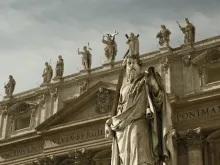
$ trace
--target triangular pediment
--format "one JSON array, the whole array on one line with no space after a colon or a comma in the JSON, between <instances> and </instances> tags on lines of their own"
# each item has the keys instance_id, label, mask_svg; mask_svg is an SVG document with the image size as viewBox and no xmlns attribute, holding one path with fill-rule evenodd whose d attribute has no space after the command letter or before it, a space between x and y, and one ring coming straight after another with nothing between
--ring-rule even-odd
<instances>
[{"instance_id":1,"label":"triangular pediment","mask_svg":"<svg viewBox=\"0 0 220 165\"><path fill-rule=\"evenodd\" d=\"M116 84L109 83L105 82L99 82L90 88L85 92L78 97L74 99L66 101L64 105L64 108L59 111L55 114L53 115L37 127L36 128L37 131L46 130L53 127L60 127L71 124L78 123L84 123L91 120L95 120L101 118L105 116L109 116L111 112L111 108L113 101L114 96L116 87Z\"/></svg>"},{"instance_id":2,"label":"triangular pediment","mask_svg":"<svg viewBox=\"0 0 220 165\"><path fill-rule=\"evenodd\" d=\"M213 48L215 49L207 50L205 51L200 54L191 60L193 64L200 65L206 64L209 63L219 62L220 60L220 49L218 48Z\"/></svg>"}]
</instances>

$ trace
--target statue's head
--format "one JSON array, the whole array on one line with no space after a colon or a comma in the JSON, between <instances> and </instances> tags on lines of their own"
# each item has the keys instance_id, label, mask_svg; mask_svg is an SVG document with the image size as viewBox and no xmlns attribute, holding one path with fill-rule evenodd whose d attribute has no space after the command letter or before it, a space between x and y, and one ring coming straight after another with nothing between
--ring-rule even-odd
<instances>
[{"instance_id":1,"label":"statue's head","mask_svg":"<svg viewBox=\"0 0 220 165\"><path fill-rule=\"evenodd\" d=\"M87 46L84 46L83 49L85 52L87 50Z\"/></svg>"},{"instance_id":2,"label":"statue's head","mask_svg":"<svg viewBox=\"0 0 220 165\"><path fill-rule=\"evenodd\" d=\"M62 57L61 54L60 56L59 54L58 59L60 59L61 61Z\"/></svg>"},{"instance_id":3,"label":"statue's head","mask_svg":"<svg viewBox=\"0 0 220 165\"><path fill-rule=\"evenodd\" d=\"M107 35L106 37L109 42L111 39L110 35Z\"/></svg>"},{"instance_id":4,"label":"statue's head","mask_svg":"<svg viewBox=\"0 0 220 165\"><path fill-rule=\"evenodd\" d=\"M140 74L141 72L142 62L139 57L138 55L130 55L132 56L127 56L123 63L125 68L126 68L127 81L129 82L133 82Z\"/></svg>"},{"instance_id":5,"label":"statue's head","mask_svg":"<svg viewBox=\"0 0 220 165\"><path fill-rule=\"evenodd\" d=\"M45 62L45 66L48 66L49 65L48 62Z\"/></svg>"},{"instance_id":6,"label":"statue's head","mask_svg":"<svg viewBox=\"0 0 220 165\"><path fill-rule=\"evenodd\" d=\"M12 80L13 78L13 76L11 75L9 75L9 79Z\"/></svg>"},{"instance_id":7,"label":"statue's head","mask_svg":"<svg viewBox=\"0 0 220 165\"><path fill-rule=\"evenodd\" d=\"M130 35L131 38L134 38L135 37L133 32L131 32Z\"/></svg>"},{"instance_id":8,"label":"statue's head","mask_svg":"<svg viewBox=\"0 0 220 165\"><path fill-rule=\"evenodd\" d=\"M186 24L189 24L189 22L188 18L185 18L184 20Z\"/></svg>"},{"instance_id":9,"label":"statue's head","mask_svg":"<svg viewBox=\"0 0 220 165\"><path fill-rule=\"evenodd\" d=\"M166 29L166 26L165 25L161 25L162 30L163 29Z\"/></svg>"}]
</instances>

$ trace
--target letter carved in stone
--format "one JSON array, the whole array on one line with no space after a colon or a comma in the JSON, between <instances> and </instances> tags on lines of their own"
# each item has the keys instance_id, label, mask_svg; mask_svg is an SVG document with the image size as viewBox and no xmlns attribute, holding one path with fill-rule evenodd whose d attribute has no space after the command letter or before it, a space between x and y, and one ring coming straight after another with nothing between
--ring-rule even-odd
<instances>
[{"instance_id":1,"label":"letter carved in stone","mask_svg":"<svg viewBox=\"0 0 220 165\"><path fill-rule=\"evenodd\" d=\"M97 112L102 114L110 111L112 103L111 101L112 99L110 93L110 91L108 89L100 88L97 93Z\"/></svg>"}]
</instances>

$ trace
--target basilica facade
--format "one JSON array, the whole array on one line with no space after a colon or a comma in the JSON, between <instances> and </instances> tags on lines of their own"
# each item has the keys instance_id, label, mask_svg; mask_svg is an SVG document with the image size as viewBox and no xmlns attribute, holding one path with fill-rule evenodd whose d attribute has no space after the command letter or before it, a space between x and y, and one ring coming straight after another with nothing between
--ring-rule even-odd
<instances>
[{"instance_id":1,"label":"basilica facade","mask_svg":"<svg viewBox=\"0 0 220 165\"><path fill-rule=\"evenodd\" d=\"M102 66L81 71L72 75L64 76L42 85L40 87L19 93L9 97L5 97L0 103L0 165L41 165L45 164L52 165L70 165L74 164L79 165L111 165L111 147L112 141L105 138L105 123L112 115L111 111L117 87L118 79L123 60L104 64ZM147 70L149 66L154 66L161 76L165 89L168 94L172 109L172 116L171 120L173 124L173 145L175 152L176 165L220 165L220 56L220 36L215 37L189 44L184 44L180 47L160 50L140 55L143 64L142 69L143 72Z\"/></svg>"}]
</instances>

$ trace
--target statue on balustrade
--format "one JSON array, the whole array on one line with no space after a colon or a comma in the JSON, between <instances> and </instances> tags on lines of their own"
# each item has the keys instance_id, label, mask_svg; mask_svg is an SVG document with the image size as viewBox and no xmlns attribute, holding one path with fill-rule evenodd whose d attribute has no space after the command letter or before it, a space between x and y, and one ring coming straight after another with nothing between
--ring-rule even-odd
<instances>
[{"instance_id":1,"label":"statue on balustrade","mask_svg":"<svg viewBox=\"0 0 220 165\"><path fill-rule=\"evenodd\" d=\"M159 73L155 71L155 67L149 67L148 72L141 73L142 62L137 54L138 50L133 44L131 50L133 54L126 57L123 63L123 68L119 76L118 85L112 111L113 113L112 117L106 121L105 130L106 138L113 138L111 165L161 165L164 161L168 164L171 159L172 143L172 139L170 138L170 132L172 128L171 111L171 107ZM123 78L123 71L126 75L126 79Z\"/></svg>"},{"instance_id":2,"label":"statue on balustrade","mask_svg":"<svg viewBox=\"0 0 220 165\"><path fill-rule=\"evenodd\" d=\"M5 88L5 94L9 97L11 97L13 93L15 88L16 82L11 74L10 76L9 74L9 80L7 84L6 84L4 88Z\"/></svg>"},{"instance_id":3,"label":"statue on balustrade","mask_svg":"<svg viewBox=\"0 0 220 165\"><path fill-rule=\"evenodd\" d=\"M64 70L64 61L61 55L60 56L59 54L58 59L56 66L56 74L55 78L61 78L63 76Z\"/></svg>"},{"instance_id":4,"label":"statue on balustrade","mask_svg":"<svg viewBox=\"0 0 220 165\"><path fill-rule=\"evenodd\" d=\"M161 30L160 31L156 36L156 38L159 38L159 43L161 47L169 47L170 37L171 32L167 29L165 25L161 25Z\"/></svg>"},{"instance_id":5,"label":"statue on balustrade","mask_svg":"<svg viewBox=\"0 0 220 165\"><path fill-rule=\"evenodd\" d=\"M106 62L113 62L115 61L115 57L117 54L117 45L115 41L115 36L119 33L115 31L114 34L108 34L105 36L103 36L102 42L107 45L106 46L104 49L105 53L106 60L107 58ZM106 41L105 39L106 36Z\"/></svg>"},{"instance_id":6,"label":"statue on balustrade","mask_svg":"<svg viewBox=\"0 0 220 165\"><path fill-rule=\"evenodd\" d=\"M43 84L45 84L50 83L53 76L53 70L51 66L51 64L50 66L48 62L45 63L45 68L44 68L42 76L43 78Z\"/></svg>"},{"instance_id":7,"label":"statue on balustrade","mask_svg":"<svg viewBox=\"0 0 220 165\"><path fill-rule=\"evenodd\" d=\"M131 32L129 37L127 34L125 35L128 40L127 40L126 44L130 45L129 46L129 48L124 57L128 55L139 55L139 38L138 40L139 35L135 36L133 32Z\"/></svg>"},{"instance_id":8,"label":"statue on balustrade","mask_svg":"<svg viewBox=\"0 0 220 165\"><path fill-rule=\"evenodd\" d=\"M82 55L82 64L85 70L90 70L91 69L92 55L90 51L91 50L93 50L89 47L89 43L88 46L85 46L83 47L83 51L79 51L79 47L78 50L78 55Z\"/></svg>"},{"instance_id":9,"label":"statue on balustrade","mask_svg":"<svg viewBox=\"0 0 220 165\"><path fill-rule=\"evenodd\" d=\"M181 27L179 23L177 22L181 31L183 32L184 36L184 41L185 45L187 43L194 43L195 41L195 28L193 24L189 22L188 18L186 18L184 19L185 23L185 27Z\"/></svg>"}]
</instances>

